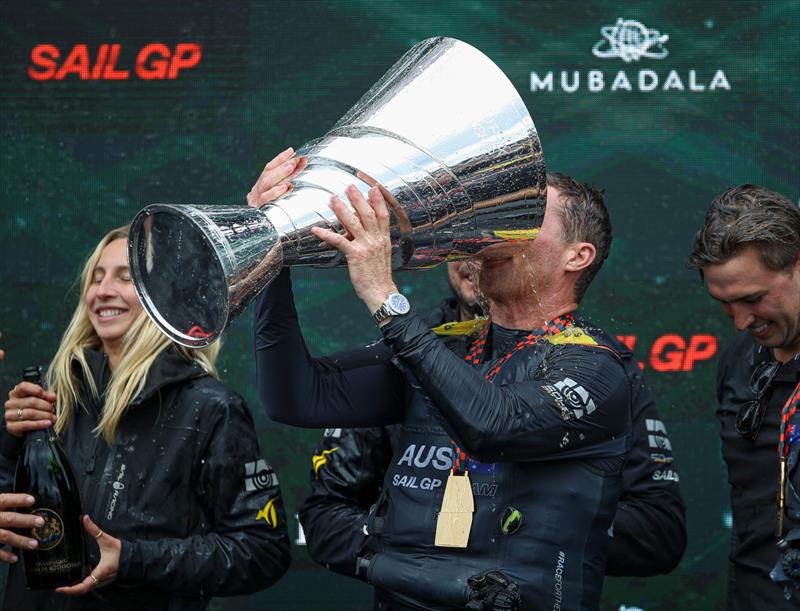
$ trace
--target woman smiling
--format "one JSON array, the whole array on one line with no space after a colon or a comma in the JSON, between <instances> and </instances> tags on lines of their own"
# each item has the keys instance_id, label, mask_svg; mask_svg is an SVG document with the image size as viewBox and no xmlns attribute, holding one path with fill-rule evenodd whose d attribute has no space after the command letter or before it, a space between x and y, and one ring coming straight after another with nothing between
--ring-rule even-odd
<instances>
[{"instance_id":1,"label":"woman smiling","mask_svg":"<svg viewBox=\"0 0 800 611\"><path fill-rule=\"evenodd\" d=\"M74 468L81 494L91 573L79 584L53 591L33 592L25 589L21 567L11 566L3 609L204 609L212 595L241 595L269 586L286 571L289 561L289 543L277 477L261 456L253 423L243 399L216 380L215 362L219 345L197 350L182 348L163 335L144 313L132 284L127 263L127 227L108 232L88 259L81 276L81 298L48 371L46 389L23 381L9 393L0 447L7 460L18 454L22 435L54 424Z\"/></svg>"}]
</instances>

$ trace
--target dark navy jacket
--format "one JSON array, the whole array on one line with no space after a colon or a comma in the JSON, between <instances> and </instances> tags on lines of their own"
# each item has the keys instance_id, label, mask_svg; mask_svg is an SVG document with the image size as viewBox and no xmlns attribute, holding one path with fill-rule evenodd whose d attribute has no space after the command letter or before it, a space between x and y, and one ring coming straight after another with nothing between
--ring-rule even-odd
<instances>
[{"instance_id":1,"label":"dark navy jacket","mask_svg":"<svg viewBox=\"0 0 800 611\"><path fill-rule=\"evenodd\" d=\"M658 412L651 392L632 353L621 343L609 340L621 356L630 380L633 418L633 445L623 472L623 487L614 522L605 575L627 575L646 576L669 572L676 567L686 548L685 507L679 490L678 473L673 459L671 442ZM355 576L357 558L368 553L368 539L363 530L370 508L378 498L393 455L399 447L400 424L384 427L362 428L328 428L313 456L310 478L311 492L299 510L309 553L316 562L344 575ZM382 341L370 346L328 356L333 363L345 369L378 358L391 359L392 353ZM432 327L458 319L457 303L450 298L425 315L425 323ZM458 353L464 352L465 337L443 338Z\"/></svg>"},{"instance_id":2,"label":"dark navy jacket","mask_svg":"<svg viewBox=\"0 0 800 611\"><path fill-rule=\"evenodd\" d=\"M491 384L483 377L495 360L471 367L432 333L424 321L413 314L397 317L383 327L384 340L393 351L397 367L380 362L346 370L312 359L305 348L296 320L288 272L284 270L259 301L256 328L256 348L260 388L266 409L274 420L304 426L371 426L403 421L400 448L390 463L381 497L367 523L372 554L367 571L368 580L408 607L422 609L459 609L467 602L467 577L493 568L501 571L520 586L524 608L596 609L599 602L608 538L621 486L621 472L629 445L630 421L629 381L616 353L604 346L544 341L514 353ZM466 550L434 547L434 532L448 470L452 461L451 438L470 456L470 477L477 493L469 545ZM502 535L501 519L508 508L522 513L522 525L514 534ZM495 328L489 337L491 343L507 331Z\"/></svg>"},{"instance_id":3,"label":"dark navy jacket","mask_svg":"<svg viewBox=\"0 0 800 611\"><path fill-rule=\"evenodd\" d=\"M728 609L732 611L758 611L765 609L780 611L800 608L800 591L795 589L789 601L785 598L783 585L773 583L769 575L780 555L776 545L778 539L774 534L776 519L776 500L779 480L778 445L781 410L800 379L800 358L796 357L780 367L764 398L767 403L763 421L756 439L751 441L741 436L735 429L736 416L742 405L754 399L750 384L752 373L761 362L773 359L770 352L756 343L749 332L741 332L724 353L719 363L717 392L719 403L717 414L721 426L722 452L728 471L728 479L731 486L731 503L733 520L729 572ZM800 529L800 468L797 464L800 439L794 439L788 477L790 484L787 490L787 506L784 518L784 534Z\"/></svg>"},{"instance_id":4,"label":"dark navy jacket","mask_svg":"<svg viewBox=\"0 0 800 611\"><path fill-rule=\"evenodd\" d=\"M252 419L242 398L175 351L169 350L160 355L150 370L144 390L136 397L120 421L113 447L93 433L102 409L88 391L83 393L68 425L60 437L75 472L80 489L83 509L102 529L123 542L117 580L84 596L70 597L47 591L30 591L25 589L22 563L11 564L3 608L7 611L72 609L200 610L206 607L210 597L245 594L265 588L280 578L289 566L289 542L277 478L261 456ZM103 354L88 349L86 355L101 394L110 375ZM6 459L20 444L3 429L2 446ZM86 536L91 568L97 564L100 555L94 540Z\"/></svg>"}]
</instances>

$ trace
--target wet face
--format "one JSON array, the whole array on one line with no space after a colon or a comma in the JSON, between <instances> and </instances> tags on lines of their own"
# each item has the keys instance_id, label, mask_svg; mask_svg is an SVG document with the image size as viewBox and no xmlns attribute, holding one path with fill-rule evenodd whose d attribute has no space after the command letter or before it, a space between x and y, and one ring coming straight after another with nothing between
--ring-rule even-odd
<instances>
[{"instance_id":1,"label":"wet face","mask_svg":"<svg viewBox=\"0 0 800 611\"><path fill-rule=\"evenodd\" d=\"M87 309L90 321L95 331L100 338L106 353L113 351L119 347L125 334L141 312L142 308L134 289L129 271L127 257L127 239L121 238L109 243L103 250L100 258L93 272L92 281L84 297L84 302Z\"/></svg>"},{"instance_id":2,"label":"wet face","mask_svg":"<svg viewBox=\"0 0 800 611\"><path fill-rule=\"evenodd\" d=\"M731 317L738 331L747 330L760 345L776 350L776 356L780 359L782 354L791 357L800 350L800 259L787 270L775 271L766 267L761 260L757 247L751 246L725 263L706 266L703 270L711 296L720 301L726 314Z\"/></svg>"},{"instance_id":3,"label":"wet face","mask_svg":"<svg viewBox=\"0 0 800 611\"><path fill-rule=\"evenodd\" d=\"M482 292L490 299L530 299L534 292L541 298L553 284L554 276L560 272L562 257L566 250L567 246L562 237L563 225L561 211L563 207L558 191L552 187L548 187L546 209L541 229L535 240L498 244L485 249L480 255L481 265L479 284Z\"/></svg>"}]
</instances>

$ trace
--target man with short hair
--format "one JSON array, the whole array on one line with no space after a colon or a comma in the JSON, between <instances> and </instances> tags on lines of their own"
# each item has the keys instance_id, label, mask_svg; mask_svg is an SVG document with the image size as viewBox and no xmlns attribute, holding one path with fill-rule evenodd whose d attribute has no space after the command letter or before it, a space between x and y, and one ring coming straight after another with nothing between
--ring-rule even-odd
<instances>
[{"instance_id":1,"label":"man with short hair","mask_svg":"<svg viewBox=\"0 0 800 611\"><path fill-rule=\"evenodd\" d=\"M681 495L670 440L651 391L632 352L619 341L614 347L620 355L630 381L632 405L632 448L623 472L623 486L613 525L605 575L649 576L671 572L684 554L687 541L684 504ZM328 569L355 578L357 559L368 549L369 541L363 530L370 508L378 500L392 457L399 447L400 424L383 427L326 429L311 459L310 492L299 512L310 557ZM451 296L423 315L427 325L454 350L464 353L473 333L478 299L474 283L476 271L472 262L452 262L447 265ZM382 341L326 357L339 364L355 359L390 361L393 351ZM380 603L381 591L376 591L376 602Z\"/></svg>"},{"instance_id":2,"label":"man with short hair","mask_svg":"<svg viewBox=\"0 0 800 611\"><path fill-rule=\"evenodd\" d=\"M465 358L451 351L413 310L394 307L394 314L378 321L385 341L394 353L393 365L383 362L348 365L313 359L308 354L297 324L287 269L262 294L256 310L256 352L261 398L272 420L301 426L324 427L375 426L403 422L399 451L393 456L383 490L368 519L369 548L360 560L361 575L382 591L382 609L596 609L599 604L608 537L621 487L621 473L629 446L630 418L629 381L617 355L602 332L587 333L583 320L576 316L581 276L592 277L608 253L611 229L600 192L571 180L576 197L563 197L558 187L548 186L545 218L536 240L492 245L482 252L479 284L490 305L490 320L471 344ZM398 295L391 271L388 210L380 189L372 188L367 202L353 186L346 190L354 211L334 196L330 203L346 235L314 227L314 235L344 253L352 285L370 312L376 313ZM570 219L592 213L600 220L570 232ZM258 191L275 187L262 177L248 198L260 202Z\"/></svg>"},{"instance_id":3,"label":"man with short hair","mask_svg":"<svg viewBox=\"0 0 800 611\"><path fill-rule=\"evenodd\" d=\"M739 334L720 359L717 388L723 455L728 468L733 519L729 574L728 609L733 610L796 610L800 604L800 496L800 471L797 467L800 446L800 336L800 211L795 203L779 193L747 184L726 190L712 202L702 229L697 233L688 265L699 270L711 296L721 303L725 313L731 317Z\"/></svg>"}]
</instances>

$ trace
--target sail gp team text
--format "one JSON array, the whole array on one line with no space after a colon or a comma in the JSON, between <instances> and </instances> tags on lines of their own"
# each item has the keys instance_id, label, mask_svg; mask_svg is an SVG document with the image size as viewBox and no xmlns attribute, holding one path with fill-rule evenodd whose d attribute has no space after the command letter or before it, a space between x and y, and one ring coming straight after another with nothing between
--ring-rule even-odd
<instances>
[{"instance_id":1,"label":"sail gp team text","mask_svg":"<svg viewBox=\"0 0 800 611\"><path fill-rule=\"evenodd\" d=\"M435 490L443 486L443 480L437 477L422 477L413 473L415 469L425 469L432 468L438 471L448 472L453 466L451 447L409 444L395 465L399 469L403 467L413 469L411 474L394 473L392 479L392 486L425 490ZM496 475L500 469L497 463L485 464L468 458L467 465L467 470L479 477L481 474ZM494 481L474 481L471 487L475 496L495 497L499 485Z\"/></svg>"},{"instance_id":2,"label":"sail gp team text","mask_svg":"<svg viewBox=\"0 0 800 611\"><path fill-rule=\"evenodd\" d=\"M558 78L552 69L542 75L532 70L530 74L530 91L535 92L548 92L561 91L567 93L575 93L585 89L593 94L605 91L652 92L659 90L666 91L710 92L717 90L731 91L731 86L723 70L717 69L711 78L705 77L696 70L689 70L685 73L672 69L665 76L651 69L642 69L630 74L623 70L609 73L597 68L585 71L571 70L562 70Z\"/></svg>"}]
</instances>

